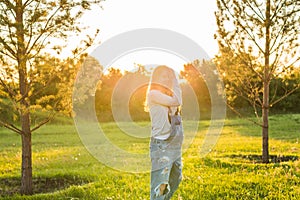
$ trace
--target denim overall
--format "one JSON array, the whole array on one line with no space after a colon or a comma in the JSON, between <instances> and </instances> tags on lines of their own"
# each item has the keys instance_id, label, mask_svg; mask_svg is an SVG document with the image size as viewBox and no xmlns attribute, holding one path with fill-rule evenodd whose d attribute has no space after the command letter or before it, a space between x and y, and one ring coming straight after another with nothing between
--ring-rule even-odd
<instances>
[{"instance_id":1,"label":"denim overall","mask_svg":"<svg viewBox=\"0 0 300 200\"><path fill-rule=\"evenodd\" d=\"M171 198L175 191L177 189L182 178L182 172L181 149L183 141L183 130L182 123L180 115L170 115L171 121L171 133L168 139L162 140L151 138L150 145L150 154L152 166L151 173L151 185L150 200L166 200ZM160 184L168 184L162 195L160 195Z\"/></svg>"}]
</instances>

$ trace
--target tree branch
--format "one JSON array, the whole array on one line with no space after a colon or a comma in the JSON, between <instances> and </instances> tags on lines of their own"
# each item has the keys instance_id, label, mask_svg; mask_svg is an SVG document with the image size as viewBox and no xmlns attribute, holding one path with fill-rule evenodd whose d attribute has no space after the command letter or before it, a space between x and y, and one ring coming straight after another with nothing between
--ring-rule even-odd
<instances>
[{"instance_id":1,"label":"tree branch","mask_svg":"<svg viewBox=\"0 0 300 200\"><path fill-rule=\"evenodd\" d=\"M254 42L255 46L256 45L260 52L264 53L264 51L260 46L255 39L255 38L240 21L240 20L236 18L232 12L231 12L229 7L225 4L227 3L223 1L225 0L221 0L221 1L227 10L230 15L233 19L236 19L236 21L238 24L246 33L250 38L251 41ZM254 27L250 27L251 31L253 28ZM248 23L247 26L249 27Z\"/></svg>"},{"instance_id":2,"label":"tree branch","mask_svg":"<svg viewBox=\"0 0 300 200\"><path fill-rule=\"evenodd\" d=\"M283 53L284 53L284 49L282 47L281 51L279 48L276 54L273 62L271 63L270 68L271 72L273 73L278 65L279 62L281 57L282 57Z\"/></svg>"},{"instance_id":3,"label":"tree branch","mask_svg":"<svg viewBox=\"0 0 300 200\"><path fill-rule=\"evenodd\" d=\"M17 93L13 92L13 91L2 79L0 76L0 83L9 94L9 95L11 98L17 95L15 94Z\"/></svg>"},{"instance_id":4,"label":"tree branch","mask_svg":"<svg viewBox=\"0 0 300 200\"><path fill-rule=\"evenodd\" d=\"M0 52L2 54L9 57L10 58L14 60L16 58L14 56L9 54L6 52L4 52L4 49L1 49Z\"/></svg>"},{"instance_id":5,"label":"tree branch","mask_svg":"<svg viewBox=\"0 0 300 200\"><path fill-rule=\"evenodd\" d=\"M50 78L49 79L45 85L44 85L38 90L34 92L29 96L28 95L29 98L33 97L37 95L41 92L46 88L47 88L49 83L55 78L56 74L52 74L52 77Z\"/></svg>"},{"instance_id":6,"label":"tree branch","mask_svg":"<svg viewBox=\"0 0 300 200\"><path fill-rule=\"evenodd\" d=\"M0 126L2 126L12 131L18 133L16 134L22 135L23 134L22 130L18 128L12 124L7 123L0 120Z\"/></svg>"},{"instance_id":7,"label":"tree branch","mask_svg":"<svg viewBox=\"0 0 300 200\"><path fill-rule=\"evenodd\" d=\"M45 24L41 32L35 40L31 46L30 48L29 45L30 45L29 42L26 48L26 52L31 52L33 48L34 48L36 44L39 40L44 34L46 31L47 33L46 29L47 29L50 22L54 18L57 13L62 7L60 5L55 11L49 18ZM54 32L52 31L47 37Z\"/></svg>"},{"instance_id":8,"label":"tree branch","mask_svg":"<svg viewBox=\"0 0 300 200\"><path fill-rule=\"evenodd\" d=\"M246 1L248 5L251 9L262 21L262 23L265 19L262 17L264 16L262 12L261 13L261 9L259 9L259 6L258 6L256 1L254 0L255 5L259 12L258 14L257 12L254 8L249 1L250 0L248 0ZM253 2L252 0L251 2Z\"/></svg>"},{"instance_id":9,"label":"tree branch","mask_svg":"<svg viewBox=\"0 0 300 200\"><path fill-rule=\"evenodd\" d=\"M275 82L274 94L273 95L271 99L270 98L270 102L273 102L276 97L278 88L278 82Z\"/></svg>"},{"instance_id":10,"label":"tree branch","mask_svg":"<svg viewBox=\"0 0 300 200\"><path fill-rule=\"evenodd\" d=\"M1 36L0 38L0 42L4 47L4 48L8 50L11 55L12 58L17 59L16 56L16 52L14 52L14 51ZM3 50L0 51L3 52Z\"/></svg>"},{"instance_id":11,"label":"tree branch","mask_svg":"<svg viewBox=\"0 0 300 200\"><path fill-rule=\"evenodd\" d=\"M279 1L279 2L276 6L274 13L270 18L271 21L273 21L273 19L277 16L278 12L278 11L282 9L284 4L285 4L286 0L283 1L285 2Z\"/></svg>"},{"instance_id":12,"label":"tree branch","mask_svg":"<svg viewBox=\"0 0 300 200\"><path fill-rule=\"evenodd\" d=\"M16 49L17 49L17 45L16 43L13 39L13 36L16 34L13 34L11 28L14 27L13 23L11 23L8 17L5 18L3 15L2 19L5 23L6 24L7 24L8 29L8 33L11 43L15 48ZM11 4L10 3L8 7L10 12L11 12L15 19L16 19L16 17L15 13L12 11L13 5ZM6 13L6 9L3 8L3 5L2 8L2 9L5 10L5 13L7 17L9 15Z\"/></svg>"},{"instance_id":13,"label":"tree branch","mask_svg":"<svg viewBox=\"0 0 300 200\"><path fill-rule=\"evenodd\" d=\"M31 4L34 0L28 0L24 3L23 7L24 5L24 8Z\"/></svg>"},{"instance_id":14,"label":"tree branch","mask_svg":"<svg viewBox=\"0 0 300 200\"><path fill-rule=\"evenodd\" d=\"M256 125L261 126L259 127L263 127L264 126L260 123L251 119L252 118L245 117L238 111L232 106L230 104L226 103L229 108L237 115L238 115L239 118L245 119L255 124Z\"/></svg>"},{"instance_id":15,"label":"tree branch","mask_svg":"<svg viewBox=\"0 0 300 200\"><path fill-rule=\"evenodd\" d=\"M253 63L252 65L252 61L249 54L247 54L247 58L250 64L250 65L247 64L249 63L245 61L244 56L242 56L244 53L240 51L239 50L239 54L236 55L241 59L242 63L246 66L255 74L261 79L263 78L263 76L257 72L254 68Z\"/></svg>"},{"instance_id":16,"label":"tree branch","mask_svg":"<svg viewBox=\"0 0 300 200\"><path fill-rule=\"evenodd\" d=\"M35 127L31 129L31 133L35 131L52 120L53 119L55 114L51 113L53 114L50 115L36 126Z\"/></svg>"},{"instance_id":17,"label":"tree branch","mask_svg":"<svg viewBox=\"0 0 300 200\"><path fill-rule=\"evenodd\" d=\"M30 44L33 37L33 23L37 22L35 21L37 20L30 22L27 28L25 29L30 29L29 34L29 38L27 44L27 46L25 48L27 52L27 49ZM26 2L24 3L24 7L27 7L30 3L31 4L31 2L29 2L29 0ZM40 3L39 1L37 5L36 5L33 13L35 13ZM28 5L27 4L28 2Z\"/></svg>"},{"instance_id":18,"label":"tree branch","mask_svg":"<svg viewBox=\"0 0 300 200\"><path fill-rule=\"evenodd\" d=\"M300 84L298 84L297 87L296 87L291 90L287 92L275 101L270 103L270 106L274 106L276 103L280 102L280 101L288 96L297 90L300 89Z\"/></svg>"}]
</instances>

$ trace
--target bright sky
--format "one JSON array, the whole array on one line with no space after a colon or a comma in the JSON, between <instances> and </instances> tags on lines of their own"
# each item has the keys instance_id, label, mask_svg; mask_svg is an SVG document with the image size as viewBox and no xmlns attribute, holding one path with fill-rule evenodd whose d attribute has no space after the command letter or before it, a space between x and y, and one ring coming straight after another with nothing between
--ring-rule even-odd
<instances>
[{"instance_id":1,"label":"bright sky","mask_svg":"<svg viewBox=\"0 0 300 200\"><path fill-rule=\"evenodd\" d=\"M216 25L214 15L216 8L215 0L200 1L200 0L141 0L107 0L102 3L103 9L96 8L86 13L83 19L84 25L90 26L89 30L91 31L100 28L100 41L104 42L114 36L122 33L128 31L141 28L158 28L172 30L184 35L193 40L204 49L207 54L212 58L218 51L217 43L214 39L214 34L216 31ZM186 62L177 56L169 53L163 52L158 50L154 51L144 51L140 50L122 56L113 62L111 66L122 68L126 67L127 70L136 63L145 65L153 63L162 64L166 64L175 68L180 67Z\"/></svg>"}]
</instances>

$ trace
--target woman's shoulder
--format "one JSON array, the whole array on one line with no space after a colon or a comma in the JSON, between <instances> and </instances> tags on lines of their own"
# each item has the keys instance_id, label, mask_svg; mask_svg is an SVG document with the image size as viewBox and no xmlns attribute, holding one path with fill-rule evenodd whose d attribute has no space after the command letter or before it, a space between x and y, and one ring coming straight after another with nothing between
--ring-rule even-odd
<instances>
[{"instance_id":1,"label":"woman's shoulder","mask_svg":"<svg viewBox=\"0 0 300 200\"><path fill-rule=\"evenodd\" d=\"M153 95L157 94L161 94L163 93L159 90L153 89L152 91L151 89L148 93L148 94L152 95L155 94Z\"/></svg>"},{"instance_id":2,"label":"woman's shoulder","mask_svg":"<svg viewBox=\"0 0 300 200\"><path fill-rule=\"evenodd\" d=\"M161 91L157 90L150 90L148 93L148 98L151 98L156 97L163 94Z\"/></svg>"}]
</instances>

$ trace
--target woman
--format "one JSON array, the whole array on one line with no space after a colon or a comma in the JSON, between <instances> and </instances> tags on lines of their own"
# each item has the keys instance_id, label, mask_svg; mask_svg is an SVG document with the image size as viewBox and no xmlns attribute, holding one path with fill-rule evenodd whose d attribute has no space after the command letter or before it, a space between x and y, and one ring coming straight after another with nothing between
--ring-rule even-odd
<instances>
[{"instance_id":1,"label":"woman","mask_svg":"<svg viewBox=\"0 0 300 200\"><path fill-rule=\"evenodd\" d=\"M177 188L182 178L181 148L183 139L183 133L181 121L179 114L179 106L181 106L182 102L181 90L174 71L168 67L163 65L155 68L152 74L148 89L146 100L146 105L149 111L150 115L152 128L150 146L150 153L152 166L151 171L151 193L150 191L151 200L170 199Z\"/></svg>"}]
</instances>

